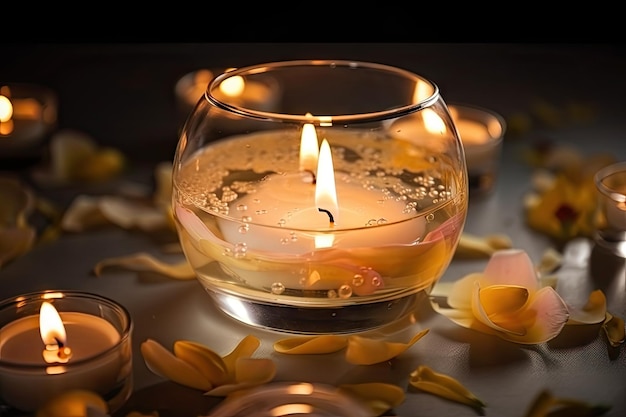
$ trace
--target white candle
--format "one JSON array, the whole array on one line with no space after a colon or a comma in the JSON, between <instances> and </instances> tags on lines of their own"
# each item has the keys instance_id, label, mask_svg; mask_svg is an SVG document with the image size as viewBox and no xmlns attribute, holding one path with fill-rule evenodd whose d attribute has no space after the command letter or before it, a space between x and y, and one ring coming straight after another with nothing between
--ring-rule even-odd
<instances>
[{"instance_id":1,"label":"white candle","mask_svg":"<svg viewBox=\"0 0 626 417\"><path fill-rule=\"evenodd\" d=\"M335 221L331 221L327 212L319 212L319 202L315 199L317 184L312 179L312 173L299 171L299 160L291 149L281 149L280 153L293 162L286 163L278 170L264 154L280 146L281 134L273 132L239 136L209 147L200 158L201 162L186 167L194 171L183 181L190 185L203 183L203 190L221 186L223 180L210 173L221 174L229 170L255 176L252 172L279 171L265 176L262 181L243 181L245 193L236 196L227 189L221 199L227 199L227 217L218 216L213 220L202 213L198 214L183 205L192 195L175 200L175 217L181 226L181 239L188 258L198 268L202 268L206 258L218 260L225 270L244 279L247 285L260 288L278 288L335 289L362 276L365 281L378 287L352 285L353 291L363 294L383 288L385 279L391 278L395 285L402 285L403 278L427 288L445 265L446 254L461 232L462 216L450 211L448 222L435 221L435 214L417 213L415 205L391 193L389 189L406 187L399 178L392 176L371 177L367 180L348 174L357 165L369 166L368 157L376 158L376 147L383 146L377 134L333 131L332 137L348 149L363 147L366 152L362 160L353 161L338 148L334 174L337 203L330 211ZM437 188L436 180L423 176L425 198L435 198L435 192L445 199L446 193ZM233 149L247 149L256 155L242 155ZM320 153L320 167L327 151ZM384 159L392 165L397 161Z\"/></svg>"},{"instance_id":2,"label":"white candle","mask_svg":"<svg viewBox=\"0 0 626 417\"><path fill-rule=\"evenodd\" d=\"M595 179L600 198L600 205L606 218L607 226L613 230L622 231L626 231L626 162L618 162L603 168L597 172Z\"/></svg>"},{"instance_id":3,"label":"white candle","mask_svg":"<svg viewBox=\"0 0 626 417\"><path fill-rule=\"evenodd\" d=\"M18 318L4 325L0 330L0 395L5 403L21 411L34 411L47 401L67 390L77 388L91 390L102 395L117 395L117 390L127 397L129 389L124 381L128 379L130 374L130 341L125 337L123 341L120 332L107 320L87 313L62 311L58 313L62 324L62 329L52 330L43 328L43 313ZM55 346L66 350L54 350L53 345L63 339L63 346Z\"/></svg>"}]
</instances>

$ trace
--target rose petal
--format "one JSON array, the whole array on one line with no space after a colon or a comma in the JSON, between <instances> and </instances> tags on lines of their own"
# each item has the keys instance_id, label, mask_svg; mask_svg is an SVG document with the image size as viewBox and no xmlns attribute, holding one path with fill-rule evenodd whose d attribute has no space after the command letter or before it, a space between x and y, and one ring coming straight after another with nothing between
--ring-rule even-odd
<instances>
[{"instance_id":1,"label":"rose petal","mask_svg":"<svg viewBox=\"0 0 626 417\"><path fill-rule=\"evenodd\" d=\"M525 344L536 344L546 342L554 338L560 333L569 317L569 313L566 304L554 289L550 287L544 287L534 294L530 300L526 309L532 311L535 318L532 324L526 328L526 334L523 336L518 336L511 334L507 334L503 336L506 339L515 342Z\"/></svg>"},{"instance_id":2,"label":"rose petal","mask_svg":"<svg viewBox=\"0 0 626 417\"><path fill-rule=\"evenodd\" d=\"M321 354L332 353L341 350L347 346L347 337L335 335L322 335L320 336L309 336L286 338L276 341L273 346L275 351L287 354Z\"/></svg>"},{"instance_id":3,"label":"rose petal","mask_svg":"<svg viewBox=\"0 0 626 417\"><path fill-rule=\"evenodd\" d=\"M531 291L537 289L538 285L537 275L533 263L528 255L525 251L518 249L504 249L498 251L493 254L484 270L485 281L492 285L515 285L527 288Z\"/></svg>"}]
</instances>

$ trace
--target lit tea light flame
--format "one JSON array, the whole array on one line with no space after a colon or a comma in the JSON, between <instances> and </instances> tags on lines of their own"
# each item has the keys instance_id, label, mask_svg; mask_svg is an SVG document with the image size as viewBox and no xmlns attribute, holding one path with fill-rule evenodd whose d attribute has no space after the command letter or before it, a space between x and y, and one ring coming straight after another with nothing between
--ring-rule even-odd
<instances>
[{"instance_id":1,"label":"lit tea light flame","mask_svg":"<svg viewBox=\"0 0 626 417\"><path fill-rule=\"evenodd\" d=\"M445 124L439 115L431 109L424 109L422 115L424 122L424 126L426 130L430 133L435 134L443 134L446 132L446 128Z\"/></svg>"},{"instance_id":2,"label":"lit tea light flame","mask_svg":"<svg viewBox=\"0 0 626 417\"><path fill-rule=\"evenodd\" d=\"M319 211L327 214L329 218L329 227L333 227L337 220L336 217L339 210L338 206L334 172L331 150L327 140L324 139L320 147L316 178L315 203ZM334 240L334 234L321 234L315 236L315 244L316 248L331 247Z\"/></svg>"},{"instance_id":3,"label":"lit tea light flame","mask_svg":"<svg viewBox=\"0 0 626 417\"><path fill-rule=\"evenodd\" d=\"M0 122L6 122L10 120L13 114L13 107L11 102L9 98L3 95L0 95Z\"/></svg>"},{"instance_id":4,"label":"lit tea light flame","mask_svg":"<svg viewBox=\"0 0 626 417\"><path fill-rule=\"evenodd\" d=\"M43 353L44 360L48 363L67 363L71 356L71 349L66 346L66 332L61 317L53 305L48 302L43 302L40 309L40 333L42 340L45 345L45 349Z\"/></svg>"},{"instance_id":5,"label":"lit tea light flame","mask_svg":"<svg viewBox=\"0 0 626 417\"><path fill-rule=\"evenodd\" d=\"M307 123L303 125L301 137L300 150L300 161L299 165L302 172L309 172L315 174L317 167L318 159L319 155L318 140L315 128L313 124ZM306 116L311 116L309 112Z\"/></svg>"},{"instance_id":6,"label":"lit tea light flame","mask_svg":"<svg viewBox=\"0 0 626 417\"><path fill-rule=\"evenodd\" d=\"M235 97L240 96L243 92L245 88L245 82L242 76L234 76L227 79L220 83L220 91L226 95L230 97Z\"/></svg>"}]
</instances>

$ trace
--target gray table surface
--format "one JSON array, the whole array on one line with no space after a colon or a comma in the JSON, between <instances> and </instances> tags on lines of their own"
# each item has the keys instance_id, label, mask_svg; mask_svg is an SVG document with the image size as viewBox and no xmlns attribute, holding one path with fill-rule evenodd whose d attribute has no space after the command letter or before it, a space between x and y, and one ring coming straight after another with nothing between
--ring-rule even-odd
<instances>
[{"instance_id":1,"label":"gray table surface","mask_svg":"<svg viewBox=\"0 0 626 417\"><path fill-rule=\"evenodd\" d=\"M254 356L275 358L278 369L275 381L300 380L333 384L370 381L389 382L406 387L409 372L422 364L454 376L487 403L486 416L523 416L532 399L545 388L559 396L570 397L613 406L607 416L621 416L626 414L626 352L623 347L616 357L611 357L601 336L584 346L558 348L545 344L526 348L457 327L444 318L429 311L427 304L419 307L420 322L401 330L389 330L389 337L402 342L422 328L431 328L429 334L392 362L369 366L351 366L338 354L306 358L274 354L271 343L286 335L251 328L226 317L215 308L197 281L180 281L142 276L132 272L112 271L96 278L91 271L101 259L144 251L168 260L176 260L178 255L162 255L156 242L146 235L112 227L76 234L65 234L54 242L40 246L0 269L0 299L44 289L71 289L89 291L112 298L127 307L133 317L134 394L118 416L132 410L145 411L158 410L161 417L206 415L218 400L159 378L148 370L139 351L139 344L150 337L169 347L175 340L191 338L225 355L247 334L257 335L263 342ZM625 88L623 77L626 61L621 47L595 47L503 45L441 45L395 45L395 56L378 43L366 54L364 46L327 46L328 54L336 56L342 51L347 55L408 67L418 73L422 58L429 77L442 84L442 93L450 101L473 103L507 114L528 109L531 98L540 97L561 106L574 98L596 105L600 112L590 124L570 124L554 129L537 127L522 137L505 141L501 171L492 195L471 201L465 231L475 234L504 233L511 237L515 247L524 249L536 261L553 242L526 226L522 204L533 170L521 157L532 139L547 138L591 153L609 151L619 160L626 160L626 107L623 102ZM137 163L127 179L150 185L151 168L175 142L177 122L169 93L177 77L203 60L186 60L187 67L168 72L170 83L160 88L168 93L152 106L169 115L167 121L153 120L170 133L162 134L147 117L145 108L123 122L110 125L90 114L88 128L104 141L120 147L131 133L142 143L152 136L158 138L161 152ZM411 416L476 416L473 410L428 394L410 392L403 403L388 415ZM626 318L624 260L614 259L603 264L603 282L606 289L609 312ZM454 260L441 281L451 281L482 268L487 260ZM65 125L80 125L79 94L76 87L64 96L69 108L61 120ZM78 193L90 193L90 189L50 189L46 192L63 206ZM33 72L33 80L56 83L55 88L72 85L69 74L54 76ZM249 55L248 61L273 60L278 54L275 49L267 47L256 55ZM102 58L111 68L124 69L123 61L141 62L142 56L121 54L119 65ZM150 48L143 56L145 62L154 63L161 52ZM101 110L96 101L89 103L93 110L103 111L109 101L103 101ZM163 47L168 57L176 55L171 45ZM256 48L250 45L240 51L240 57ZM15 74L17 64L5 74ZM198 45L187 56L196 56ZM208 52L220 48L207 45ZM472 66L476 56L483 60ZM126 151L133 155L135 144Z\"/></svg>"}]
</instances>

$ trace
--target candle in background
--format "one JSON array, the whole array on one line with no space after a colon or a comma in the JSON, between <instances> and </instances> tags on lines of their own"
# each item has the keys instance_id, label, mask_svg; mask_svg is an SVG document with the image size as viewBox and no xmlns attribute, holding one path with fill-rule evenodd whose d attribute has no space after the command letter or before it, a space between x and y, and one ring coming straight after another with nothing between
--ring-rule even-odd
<instances>
[{"instance_id":1,"label":"candle in background","mask_svg":"<svg viewBox=\"0 0 626 417\"><path fill-rule=\"evenodd\" d=\"M220 89L213 92L217 98L224 97L234 101L237 105L251 107L258 110L271 111L276 107L278 100L278 85L269 78L265 78L265 82L255 81L246 81L241 77L233 77L220 85ZM175 86L175 94L180 114L183 122L206 91L209 83L217 76L233 69L229 68L224 70L210 69L200 69L189 73L180 78Z\"/></svg>"},{"instance_id":2,"label":"candle in background","mask_svg":"<svg viewBox=\"0 0 626 417\"><path fill-rule=\"evenodd\" d=\"M599 205L608 229L619 232L626 232L626 162L619 162L603 168L596 173L595 178L595 182L600 198Z\"/></svg>"},{"instance_id":3,"label":"candle in background","mask_svg":"<svg viewBox=\"0 0 626 417\"><path fill-rule=\"evenodd\" d=\"M32 156L40 151L39 146L56 125L57 119L57 102L56 95L50 90L44 87L36 85L15 83L11 84L5 83L0 83L0 157Z\"/></svg>"},{"instance_id":4,"label":"candle in background","mask_svg":"<svg viewBox=\"0 0 626 417\"><path fill-rule=\"evenodd\" d=\"M496 180L500 162L503 142L506 126L504 119L495 112L474 106L455 104L449 104L449 109L464 148L469 181L470 196L484 195L490 192L493 188Z\"/></svg>"},{"instance_id":5,"label":"candle in background","mask_svg":"<svg viewBox=\"0 0 626 417\"><path fill-rule=\"evenodd\" d=\"M132 350L131 343L132 323L128 312L121 306L106 298L90 294L74 292L45 292L24 295L3 301L0 305L0 395L3 402L17 410L28 412L34 411L51 399L70 389L86 389L97 393L107 400L111 412L120 407L128 398L132 390Z\"/></svg>"}]
</instances>

